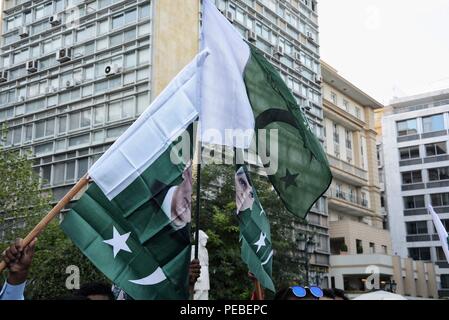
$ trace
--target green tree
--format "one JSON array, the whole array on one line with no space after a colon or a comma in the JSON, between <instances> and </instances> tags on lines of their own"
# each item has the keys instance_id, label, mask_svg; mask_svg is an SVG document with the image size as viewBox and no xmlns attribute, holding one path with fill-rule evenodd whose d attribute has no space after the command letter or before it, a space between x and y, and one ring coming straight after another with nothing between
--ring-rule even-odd
<instances>
[{"instance_id":1,"label":"green tree","mask_svg":"<svg viewBox=\"0 0 449 320\"><path fill-rule=\"evenodd\" d=\"M234 167L230 165L205 165L202 169L201 179L200 226L209 236L208 247L211 290L210 294L212 299L248 299L253 289L253 285L247 274L248 270L240 257L239 230L238 221L235 215L235 194ZM277 289L302 281L303 273L301 266L303 262L301 258L297 253L297 240L299 227L306 222L297 219L287 212L266 177L253 173L251 176L262 205L269 218L271 226L273 246L275 253L273 263L273 278ZM267 298L272 296L267 291Z\"/></svg>"},{"instance_id":2,"label":"green tree","mask_svg":"<svg viewBox=\"0 0 449 320\"><path fill-rule=\"evenodd\" d=\"M20 155L17 151L2 147L5 140L7 130L4 126L0 132L0 253L14 240L19 237L23 238L51 208L51 192L42 190L40 178L32 168L32 161L26 155ZM25 294L28 299L48 299L71 294L65 285L66 278L70 275L66 273L66 268L71 265L78 266L80 273L80 282L99 281L107 281L104 277L79 251L63 233L59 228L57 219L50 224L39 237L37 244L32 266L29 275L29 279Z\"/></svg>"}]
</instances>

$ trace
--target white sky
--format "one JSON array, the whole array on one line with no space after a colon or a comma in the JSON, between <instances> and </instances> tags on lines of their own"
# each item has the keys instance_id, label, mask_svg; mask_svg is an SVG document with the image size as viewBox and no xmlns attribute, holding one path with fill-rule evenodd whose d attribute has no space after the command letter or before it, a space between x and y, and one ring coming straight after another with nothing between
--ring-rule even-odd
<instances>
[{"instance_id":1,"label":"white sky","mask_svg":"<svg viewBox=\"0 0 449 320\"><path fill-rule=\"evenodd\" d=\"M401 97L445 88L449 88L449 0L318 0L321 55L322 59L338 70L340 74L380 102L386 104L394 97Z\"/></svg>"}]
</instances>

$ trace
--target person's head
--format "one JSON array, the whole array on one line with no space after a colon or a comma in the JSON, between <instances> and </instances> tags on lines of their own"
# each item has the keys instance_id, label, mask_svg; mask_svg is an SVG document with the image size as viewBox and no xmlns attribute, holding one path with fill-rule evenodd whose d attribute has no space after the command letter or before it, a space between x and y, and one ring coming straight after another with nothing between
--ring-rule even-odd
<instances>
[{"instance_id":1,"label":"person's head","mask_svg":"<svg viewBox=\"0 0 449 320\"><path fill-rule=\"evenodd\" d=\"M348 300L350 299L346 296L344 291L340 289L334 288L333 291L335 295L335 300Z\"/></svg>"},{"instance_id":2,"label":"person's head","mask_svg":"<svg viewBox=\"0 0 449 320\"><path fill-rule=\"evenodd\" d=\"M87 298L89 300L114 300L114 297L112 292L111 285L109 285L104 283L94 282L90 282L92 283L87 283L82 285L78 291L75 293L79 296Z\"/></svg>"},{"instance_id":3,"label":"person's head","mask_svg":"<svg viewBox=\"0 0 449 320\"><path fill-rule=\"evenodd\" d=\"M237 171L235 175L236 192L236 196L237 212L245 211L246 210L252 208L253 203L254 199L253 189L246 175L246 173L242 166Z\"/></svg>"},{"instance_id":4,"label":"person's head","mask_svg":"<svg viewBox=\"0 0 449 320\"><path fill-rule=\"evenodd\" d=\"M192 166L189 164L184 171L182 176L183 180L181 184L177 186L173 194L171 205L171 219L173 224L178 227L184 227L186 224L191 222L191 209L192 187Z\"/></svg>"},{"instance_id":5,"label":"person's head","mask_svg":"<svg viewBox=\"0 0 449 320\"><path fill-rule=\"evenodd\" d=\"M313 289L307 287L293 286L292 287L288 287L280 290L275 294L274 300L318 300L319 298L318 292L312 291Z\"/></svg>"},{"instance_id":6,"label":"person's head","mask_svg":"<svg viewBox=\"0 0 449 320\"><path fill-rule=\"evenodd\" d=\"M331 289L323 289L323 297L320 298L320 300L335 300L336 297L334 291Z\"/></svg>"}]
</instances>

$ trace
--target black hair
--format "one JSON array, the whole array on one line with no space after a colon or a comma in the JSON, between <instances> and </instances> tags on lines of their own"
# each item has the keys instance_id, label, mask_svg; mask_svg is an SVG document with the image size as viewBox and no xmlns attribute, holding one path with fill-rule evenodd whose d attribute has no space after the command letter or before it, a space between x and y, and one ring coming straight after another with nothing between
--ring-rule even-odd
<instances>
[{"instance_id":1,"label":"black hair","mask_svg":"<svg viewBox=\"0 0 449 320\"><path fill-rule=\"evenodd\" d=\"M76 293L77 296L87 297L91 295L103 295L107 296L110 300L115 300L114 296L112 292L111 285L105 284L107 283L95 282L89 282L91 283L86 283L82 285L78 291Z\"/></svg>"},{"instance_id":2,"label":"black hair","mask_svg":"<svg viewBox=\"0 0 449 320\"><path fill-rule=\"evenodd\" d=\"M344 290L335 288L334 287L333 291L335 295L335 297L341 298L341 299L345 300L349 300L349 299L345 294Z\"/></svg>"},{"instance_id":3,"label":"black hair","mask_svg":"<svg viewBox=\"0 0 449 320\"><path fill-rule=\"evenodd\" d=\"M336 298L336 294L334 290L333 289L325 288L326 289L322 289L323 293L323 297L330 298L330 299L334 299Z\"/></svg>"}]
</instances>

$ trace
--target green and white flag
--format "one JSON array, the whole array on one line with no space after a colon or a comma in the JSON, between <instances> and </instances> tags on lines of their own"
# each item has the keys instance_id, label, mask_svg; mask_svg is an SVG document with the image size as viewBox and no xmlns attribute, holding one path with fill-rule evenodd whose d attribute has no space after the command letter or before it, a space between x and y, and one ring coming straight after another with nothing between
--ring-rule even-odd
<instances>
[{"instance_id":1,"label":"green and white flag","mask_svg":"<svg viewBox=\"0 0 449 320\"><path fill-rule=\"evenodd\" d=\"M198 71L207 56L207 52L202 52L172 80L168 86L135 122L107 151L89 170L89 175L94 181L73 208L65 216L61 226L64 231L91 261L100 270L112 281L134 299L187 299L189 295L188 286L188 270L191 254L190 231L192 182L190 157L180 152L175 148L177 139L188 131L192 150L193 122L199 117L198 102Z\"/></svg>"},{"instance_id":2,"label":"green and white flag","mask_svg":"<svg viewBox=\"0 0 449 320\"><path fill-rule=\"evenodd\" d=\"M260 203L255 189L249 176L246 166L237 166L235 177L236 191L237 216L239 220L241 249L241 255L242 259L247 265L249 270L264 287L274 292L275 290L272 278L272 263L273 252L271 238L270 225L267 216Z\"/></svg>"},{"instance_id":3,"label":"green and white flag","mask_svg":"<svg viewBox=\"0 0 449 320\"><path fill-rule=\"evenodd\" d=\"M329 187L332 177L326 156L320 143L310 128L307 120L289 89L273 66L265 59L260 51L243 40L241 35L218 10L210 0L204 0L203 25L203 45L212 55L204 64L202 78L201 127L201 138L204 143L215 143L243 149L249 148L251 140L256 138L257 150L267 151L269 158L265 152L257 152L266 169L277 162L277 171L267 172L269 179L289 212L303 219L311 207ZM277 146L269 145L270 136L265 139L259 139L258 131L266 128L268 135L277 134ZM216 141L219 136L224 137L221 141ZM256 135L251 134L256 130Z\"/></svg>"},{"instance_id":4,"label":"green and white flag","mask_svg":"<svg viewBox=\"0 0 449 320\"><path fill-rule=\"evenodd\" d=\"M436 229L439 236L443 251L444 251L448 264L449 262L449 238L448 233L441 221L438 215L434 210L434 209L430 204L428 208L428 209L431 215Z\"/></svg>"}]
</instances>

